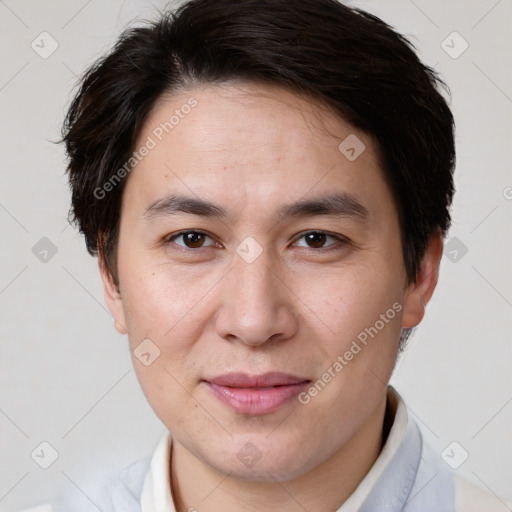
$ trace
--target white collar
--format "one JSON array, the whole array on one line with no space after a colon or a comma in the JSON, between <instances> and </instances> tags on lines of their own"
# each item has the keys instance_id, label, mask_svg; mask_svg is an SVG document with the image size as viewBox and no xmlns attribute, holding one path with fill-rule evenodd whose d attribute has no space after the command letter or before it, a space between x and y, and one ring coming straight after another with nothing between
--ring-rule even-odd
<instances>
[{"instance_id":1,"label":"white collar","mask_svg":"<svg viewBox=\"0 0 512 512\"><path fill-rule=\"evenodd\" d=\"M390 409L391 414L394 419L386 441L378 457L366 475L355 490L336 512L355 512L359 510L381 476L398 449L403 440L406 430L408 422L408 416L406 407L404 401L392 386L388 386L387 395L387 405Z\"/></svg>"}]
</instances>

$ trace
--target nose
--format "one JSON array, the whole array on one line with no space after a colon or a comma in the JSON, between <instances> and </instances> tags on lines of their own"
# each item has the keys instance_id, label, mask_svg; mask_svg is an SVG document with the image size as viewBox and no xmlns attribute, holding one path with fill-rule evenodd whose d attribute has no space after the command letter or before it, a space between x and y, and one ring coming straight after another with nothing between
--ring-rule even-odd
<instances>
[{"instance_id":1,"label":"nose","mask_svg":"<svg viewBox=\"0 0 512 512\"><path fill-rule=\"evenodd\" d=\"M261 345L272 339L286 339L292 337L297 330L298 326L297 315L294 308L298 301L293 292L280 274L279 265L274 263L266 256L264 251L255 261L248 263L236 255L231 270L222 282L221 299L216 317L216 330L221 337L234 341L238 340L246 345L255 346Z\"/></svg>"}]
</instances>

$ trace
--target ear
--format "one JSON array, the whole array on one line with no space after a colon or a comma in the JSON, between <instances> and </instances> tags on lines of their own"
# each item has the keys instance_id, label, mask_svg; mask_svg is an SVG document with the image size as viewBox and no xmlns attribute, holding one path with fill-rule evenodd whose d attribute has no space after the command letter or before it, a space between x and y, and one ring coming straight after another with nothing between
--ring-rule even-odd
<instances>
[{"instance_id":1,"label":"ear","mask_svg":"<svg viewBox=\"0 0 512 512\"><path fill-rule=\"evenodd\" d=\"M421 266L417 276L416 282L410 284L406 293L404 301L404 312L402 318L402 327L407 328L414 327L420 323L424 316L426 305L431 298L438 281L439 267L443 249L443 240L441 232L439 231L430 238L421 262Z\"/></svg>"},{"instance_id":2,"label":"ear","mask_svg":"<svg viewBox=\"0 0 512 512\"><path fill-rule=\"evenodd\" d=\"M103 256L100 252L98 256L98 264L103 285L105 301L110 312L114 319L114 325L116 330L121 334L127 334L127 331L121 293L118 285L115 284L114 279L107 267Z\"/></svg>"}]
</instances>

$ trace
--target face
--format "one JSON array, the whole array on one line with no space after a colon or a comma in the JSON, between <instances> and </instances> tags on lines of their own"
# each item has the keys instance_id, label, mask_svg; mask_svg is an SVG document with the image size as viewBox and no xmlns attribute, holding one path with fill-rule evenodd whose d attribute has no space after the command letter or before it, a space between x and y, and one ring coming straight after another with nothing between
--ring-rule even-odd
<instances>
[{"instance_id":1,"label":"face","mask_svg":"<svg viewBox=\"0 0 512 512\"><path fill-rule=\"evenodd\" d=\"M137 377L151 406L177 442L204 464L221 472L252 480L285 480L305 474L344 447L361 428L382 400L395 361L401 329L419 323L424 308L418 302L429 298L433 283L420 277L417 283L407 286L396 206L380 170L375 141L315 102L271 86L232 83L195 89L159 99L143 128L136 149L145 145L150 149L130 173L123 194L118 252L119 291L102 267L107 302L121 332L127 331Z\"/></svg>"}]
</instances>

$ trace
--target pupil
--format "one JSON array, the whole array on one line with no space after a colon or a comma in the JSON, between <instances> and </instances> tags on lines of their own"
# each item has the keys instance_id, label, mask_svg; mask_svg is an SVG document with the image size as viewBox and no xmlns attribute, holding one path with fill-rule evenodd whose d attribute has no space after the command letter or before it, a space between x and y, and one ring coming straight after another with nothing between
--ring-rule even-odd
<instances>
[{"instance_id":1,"label":"pupil","mask_svg":"<svg viewBox=\"0 0 512 512\"><path fill-rule=\"evenodd\" d=\"M187 244L191 245L195 247L201 245L201 243L203 235L202 233L197 233L191 232L186 235L187 240Z\"/></svg>"},{"instance_id":2,"label":"pupil","mask_svg":"<svg viewBox=\"0 0 512 512\"><path fill-rule=\"evenodd\" d=\"M323 233L310 233L308 236L309 243L311 243L316 247L321 247L325 241L325 236L327 236Z\"/></svg>"}]
</instances>

